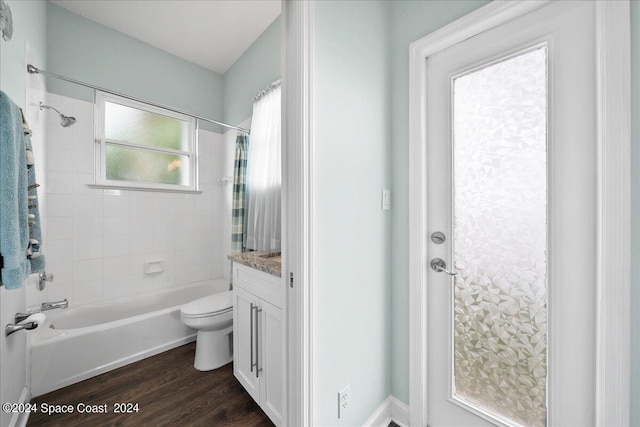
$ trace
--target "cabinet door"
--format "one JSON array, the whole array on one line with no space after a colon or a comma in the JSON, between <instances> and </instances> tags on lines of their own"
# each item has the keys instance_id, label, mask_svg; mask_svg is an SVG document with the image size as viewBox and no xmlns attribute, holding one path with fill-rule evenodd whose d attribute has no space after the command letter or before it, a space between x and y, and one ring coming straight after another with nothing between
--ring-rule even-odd
<instances>
[{"instance_id":1,"label":"cabinet door","mask_svg":"<svg viewBox=\"0 0 640 427\"><path fill-rule=\"evenodd\" d=\"M283 389L282 356L283 358L282 339L283 333L281 315L281 309L262 300L261 299L260 304L261 311L259 319L261 332L260 339L260 351L258 356L260 372L260 394L261 398L260 405L263 410L276 425L281 425L282 415Z\"/></svg>"},{"instance_id":2,"label":"cabinet door","mask_svg":"<svg viewBox=\"0 0 640 427\"><path fill-rule=\"evenodd\" d=\"M256 367L251 365L256 363L256 360L258 351L256 347L256 339L259 333L257 317L257 310L251 307L257 307L257 298L253 295L236 286L233 291L233 340L234 362L234 375L255 401L259 403L259 379L256 373Z\"/></svg>"}]
</instances>

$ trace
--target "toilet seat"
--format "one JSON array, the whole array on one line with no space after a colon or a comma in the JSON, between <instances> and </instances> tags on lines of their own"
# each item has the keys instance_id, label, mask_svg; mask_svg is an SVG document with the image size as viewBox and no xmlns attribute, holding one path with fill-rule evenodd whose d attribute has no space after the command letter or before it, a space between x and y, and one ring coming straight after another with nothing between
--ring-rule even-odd
<instances>
[{"instance_id":1,"label":"toilet seat","mask_svg":"<svg viewBox=\"0 0 640 427\"><path fill-rule=\"evenodd\" d=\"M180 310L182 316L188 318L198 318L224 314L232 311L233 307L233 302L232 291L223 291L225 292L216 293L190 302L182 306Z\"/></svg>"}]
</instances>

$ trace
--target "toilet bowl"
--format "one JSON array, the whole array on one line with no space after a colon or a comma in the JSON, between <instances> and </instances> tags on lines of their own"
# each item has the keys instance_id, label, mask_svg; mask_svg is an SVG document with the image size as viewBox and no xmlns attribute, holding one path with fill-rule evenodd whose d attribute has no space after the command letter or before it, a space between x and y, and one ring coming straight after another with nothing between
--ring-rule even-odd
<instances>
[{"instance_id":1,"label":"toilet bowl","mask_svg":"<svg viewBox=\"0 0 640 427\"><path fill-rule=\"evenodd\" d=\"M233 356L232 347L233 304L232 291L225 291L195 300L183 305L180 311L181 320L184 325L197 330L196 351L194 366L197 370L206 371L218 368L232 361Z\"/></svg>"}]
</instances>

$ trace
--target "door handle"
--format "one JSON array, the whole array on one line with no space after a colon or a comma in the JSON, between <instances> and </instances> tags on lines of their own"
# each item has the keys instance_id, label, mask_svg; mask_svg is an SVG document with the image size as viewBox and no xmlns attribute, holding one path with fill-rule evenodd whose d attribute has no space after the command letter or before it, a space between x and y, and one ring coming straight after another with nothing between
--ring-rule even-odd
<instances>
[{"instance_id":1,"label":"door handle","mask_svg":"<svg viewBox=\"0 0 640 427\"><path fill-rule=\"evenodd\" d=\"M255 309L256 313L255 318L255 329L256 333L255 336L256 358L255 367L256 365L256 378L260 377L259 376L259 372L262 370L259 366L259 337L260 333L259 326L259 313L263 311L256 304Z\"/></svg>"},{"instance_id":2,"label":"door handle","mask_svg":"<svg viewBox=\"0 0 640 427\"><path fill-rule=\"evenodd\" d=\"M455 272L451 272L446 269L447 265L446 265L445 261L440 258L435 258L431 260L430 265L433 270L437 272L442 272L450 276L455 276L459 273Z\"/></svg>"},{"instance_id":3,"label":"door handle","mask_svg":"<svg viewBox=\"0 0 640 427\"><path fill-rule=\"evenodd\" d=\"M256 364L254 362L254 319L253 315L254 309L254 305L252 302L250 305L250 372L253 372L253 369Z\"/></svg>"}]
</instances>

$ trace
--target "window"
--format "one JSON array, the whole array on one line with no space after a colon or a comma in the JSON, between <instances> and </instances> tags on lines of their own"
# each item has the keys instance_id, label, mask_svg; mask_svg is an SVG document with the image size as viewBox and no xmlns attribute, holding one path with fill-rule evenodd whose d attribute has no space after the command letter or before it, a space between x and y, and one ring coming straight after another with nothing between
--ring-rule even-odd
<instances>
[{"instance_id":1,"label":"window","mask_svg":"<svg viewBox=\"0 0 640 427\"><path fill-rule=\"evenodd\" d=\"M196 191L196 134L194 118L167 110L113 95L97 92L96 99L97 110L96 131L100 147L97 151L96 160L96 185L136 189L175 191Z\"/></svg>"}]
</instances>

